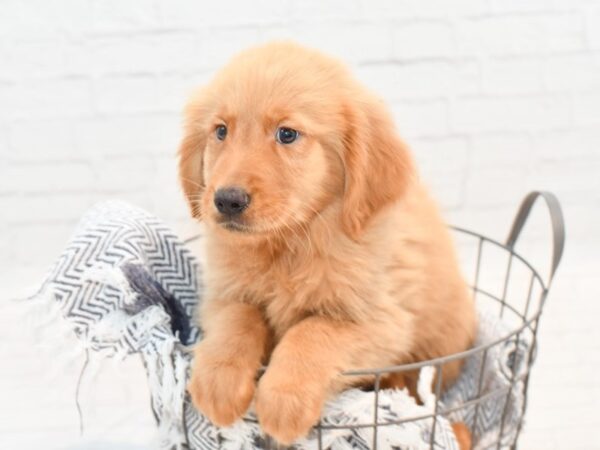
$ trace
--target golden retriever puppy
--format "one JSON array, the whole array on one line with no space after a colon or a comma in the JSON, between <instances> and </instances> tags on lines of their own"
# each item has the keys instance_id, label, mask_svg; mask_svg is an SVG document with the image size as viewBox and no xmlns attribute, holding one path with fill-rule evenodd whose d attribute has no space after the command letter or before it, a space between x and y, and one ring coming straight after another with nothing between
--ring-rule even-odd
<instances>
[{"instance_id":1,"label":"golden retriever puppy","mask_svg":"<svg viewBox=\"0 0 600 450\"><path fill-rule=\"evenodd\" d=\"M215 424L225 427L241 417L253 401L262 430L285 445L305 435L319 418L325 400L340 389L367 381L340 375L342 371L414 362L467 350L475 334L474 306L459 271L451 239L437 208L419 180L410 155L382 102L356 81L342 64L320 53L289 43L274 43L248 50L235 57L209 84L195 94L185 110L185 133L179 152L180 179L194 216L206 222L206 293L200 316L205 338L197 345L189 391L194 404ZM461 370L457 362L443 367L444 384L451 382ZM263 363L269 366L257 383L257 372ZM406 385L414 385L414 374L408 374Z\"/></svg>"}]
</instances>

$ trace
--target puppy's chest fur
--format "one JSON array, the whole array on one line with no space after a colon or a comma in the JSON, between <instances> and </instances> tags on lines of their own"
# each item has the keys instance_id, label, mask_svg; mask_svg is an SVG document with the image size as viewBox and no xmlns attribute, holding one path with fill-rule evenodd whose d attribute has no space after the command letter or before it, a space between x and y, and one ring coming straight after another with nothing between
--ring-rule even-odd
<instances>
[{"instance_id":1,"label":"puppy's chest fur","mask_svg":"<svg viewBox=\"0 0 600 450\"><path fill-rule=\"evenodd\" d=\"M373 311L373 304L379 295L374 278L381 276L368 267L366 260L358 261L353 264L341 263L345 255L333 252L327 254L292 250L276 257L263 257L250 253L241 253L236 256L234 265L229 259L231 255L224 256L224 264L217 272L221 275L217 281L228 294L258 306L264 311L265 318L277 341L292 326L308 316L319 315L346 321L364 321ZM215 286L214 292L218 297L220 288Z\"/></svg>"}]
</instances>

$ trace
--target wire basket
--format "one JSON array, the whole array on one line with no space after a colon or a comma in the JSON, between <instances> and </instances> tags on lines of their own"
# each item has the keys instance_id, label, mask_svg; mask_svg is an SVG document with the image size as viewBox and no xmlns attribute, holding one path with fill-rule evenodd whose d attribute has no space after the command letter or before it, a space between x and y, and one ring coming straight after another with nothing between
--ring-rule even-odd
<instances>
[{"instance_id":1,"label":"wire basket","mask_svg":"<svg viewBox=\"0 0 600 450\"><path fill-rule=\"evenodd\" d=\"M466 274L472 276L470 284L480 315L477 337L472 349L462 353L413 364L343 373L347 377L370 378L373 391L347 390L337 398L351 401L338 403L337 418L350 415L358 405L366 413L348 420L331 420L330 409L326 408L317 426L294 447L305 450L334 448L385 449L458 449L451 423L462 422L470 430L474 449L516 448L526 406L526 396L531 367L535 358L539 321L552 279L562 256L565 236L561 208L553 194L534 191L525 198L519 209L506 242L502 243L462 228L453 228ZM185 390L191 355L188 350L201 334L192 317L203 292L200 282L201 267L187 248L158 218L128 204L108 202L92 209L82 220L73 238L59 258L36 296L43 303L52 304L53 310L66 321L85 344L86 366L90 351L100 356L141 355L148 375L152 407L164 448L233 449L277 448L276 444L264 436L251 412L234 426L218 429L196 410ZM549 207L553 235L550 276L545 280L531 263L513 249L537 197L542 197ZM417 389L423 405L419 405L405 391L384 389L384 377L417 370L430 376L424 377L425 395ZM459 360L465 361L461 374L452 386L442 392L442 376L444 365ZM486 309L500 328L490 327L481 314ZM502 369L493 373L501 383L488 383L489 367ZM456 390L466 378L469 390ZM460 392L459 396L448 399L450 392ZM396 416L388 414L393 406Z\"/></svg>"},{"instance_id":2,"label":"wire basket","mask_svg":"<svg viewBox=\"0 0 600 450\"><path fill-rule=\"evenodd\" d=\"M457 227L452 227L460 248L468 250L460 256L463 262L469 262L472 267L470 286L478 308L490 310L508 326L508 331L498 338L461 353L417 363L374 369L345 372L344 376L372 377L374 389L374 412L371 421L349 425L333 425L321 422L314 429L318 436L317 445L319 450L326 448L321 437L324 430L369 428L373 430L371 448L378 449L378 435L382 427L393 427L404 423L428 420L430 424L429 449L439 448L439 444L434 446L438 423L442 417L450 418L467 410L469 419L468 429L477 428L483 406L494 401L502 410L495 439L477 443L477 436L473 435L473 445L478 449L516 449L527 404L527 391L531 368L535 358L539 321L551 283L562 256L565 238L563 215L558 199L550 192L532 192L525 197L519 208L506 241L502 243L472 231ZM435 375L432 385L435 396L435 406L430 414L408 417L393 421L377 418L382 379L387 376L421 369L428 366L435 367ZM515 251L515 245L538 196L544 199L548 207L552 226L552 256L549 276L546 281L528 260ZM442 401L442 376L444 365L450 361L465 360L477 356L481 362L479 369L476 394L446 408ZM527 341L527 350L520 370L513 370L506 386L484 391L482 381L485 366L491 363L489 356L496 347L509 341L518 344ZM506 422L508 409L516 406L510 402L517 391L523 401L518 404L517 424L507 431ZM266 449L281 449L274 441L267 439L264 445ZM256 421L246 416L245 421Z\"/></svg>"}]
</instances>

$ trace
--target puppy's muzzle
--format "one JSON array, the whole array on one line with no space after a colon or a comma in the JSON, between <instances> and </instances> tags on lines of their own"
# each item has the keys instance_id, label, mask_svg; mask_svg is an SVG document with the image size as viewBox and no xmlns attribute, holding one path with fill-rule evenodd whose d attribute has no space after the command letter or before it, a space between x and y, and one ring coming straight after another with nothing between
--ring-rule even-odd
<instances>
[{"instance_id":1,"label":"puppy's muzzle","mask_svg":"<svg viewBox=\"0 0 600 450\"><path fill-rule=\"evenodd\" d=\"M217 190L214 195L214 203L218 211L222 214L231 217L239 216L250 204L250 195L244 190L237 187L229 187L227 188L222 188Z\"/></svg>"}]
</instances>

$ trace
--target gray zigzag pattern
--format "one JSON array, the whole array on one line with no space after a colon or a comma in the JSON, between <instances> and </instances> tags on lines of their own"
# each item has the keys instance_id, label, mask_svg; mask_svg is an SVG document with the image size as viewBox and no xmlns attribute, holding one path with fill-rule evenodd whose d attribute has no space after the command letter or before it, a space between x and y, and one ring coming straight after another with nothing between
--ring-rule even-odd
<instances>
[{"instance_id":1,"label":"gray zigzag pattern","mask_svg":"<svg viewBox=\"0 0 600 450\"><path fill-rule=\"evenodd\" d=\"M197 275L198 267L197 262L172 231L157 219L140 209L118 202L107 202L92 209L83 219L79 228L51 272L47 284L51 284L55 299L59 302L63 313L75 325L77 333L85 335L92 324L97 322L111 312L124 310L126 297L119 286L112 285L110 281L96 280L90 274L96 268L104 266L118 267L128 262L135 262L144 266L155 280L181 304L189 322L197 303L198 293L201 289ZM129 352L139 349L135 329L128 329L119 343L110 342L109 346L125 346ZM153 337L163 340L169 330L153 330ZM194 326L187 343L196 341L199 330Z\"/></svg>"}]
</instances>

